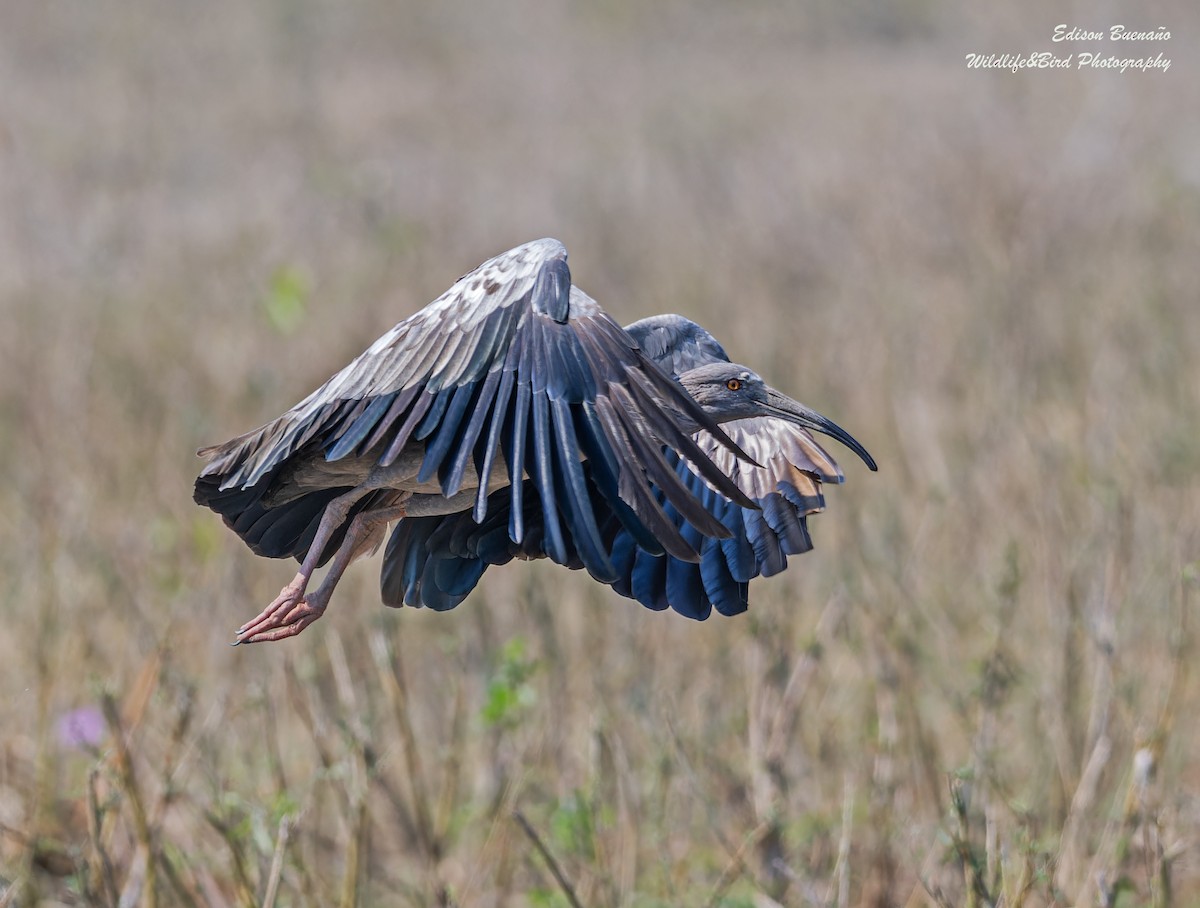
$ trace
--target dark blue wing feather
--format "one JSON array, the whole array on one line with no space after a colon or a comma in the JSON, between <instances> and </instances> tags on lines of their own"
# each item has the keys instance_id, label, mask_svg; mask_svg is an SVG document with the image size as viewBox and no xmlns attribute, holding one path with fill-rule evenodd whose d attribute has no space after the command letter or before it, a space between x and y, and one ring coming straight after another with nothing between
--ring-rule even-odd
<instances>
[{"instance_id":1,"label":"dark blue wing feather","mask_svg":"<svg viewBox=\"0 0 1200 908\"><path fill-rule=\"evenodd\" d=\"M629 583L630 595L647 608L657 611L665 610L670 606L666 590L666 573L669 555L661 558L650 555L644 551L639 551L636 556Z\"/></svg>"},{"instance_id":2,"label":"dark blue wing feather","mask_svg":"<svg viewBox=\"0 0 1200 908\"><path fill-rule=\"evenodd\" d=\"M532 389L528 382L518 382L516 401L511 413L512 427L506 434L507 447L505 452L509 463L511 511L510 526L510 535L514 542L520 543L524 537L523 522L523 510L520 505L523 497L522 492L525 473L525 455L527 439L527 426L532 397Z\"/></svg>"},{"instance_id":3,"label":"dark blue wing feather","mask_svg":"<svg viewBox=\"0 0 1200 908\"><path fill-rule=\"evenodd\" d=\"M425 455L417 479L423 483L429 481L437 472L455 440L459 437L458 432L464 415L478 388L478 383L467 383L452 389L444 389L439 395L439 400L450 394L449 403L444 410L444 415L440 415L432 437L427 445ZM431 410L425 421L432 417L435 411ZM418 430L417 437L422 438L421 430Z\"/></svg>"},{"instance_id":4,"label":"dark blue wing feather","mask_svg":"<svg viewBox=\"0 0 1200 908\"><path fill-rule=\"evenodd\" d=\"M587 479L576 451L579 446L574 433L574 422L568 405L561 400L551 401L553 426L556 439L554 449L556 456L554 467L555 478L554 485L561 490L557 498L581 561L587 565L593 576L605 583L616 575L602 539L589 493Z\"/></svg>"},{"instance_id":5,"label":"dark blue wing feather","mask_svg":"<svg viewBox=\"0 0 1200 908\"><path fill-rule=\"evenodd\" d=\"M461 490L466 470L475 452L476 445L486 420L491 414L500 382L501 370L490 371L481 384L473 408L471 417L463 430L454 440L454 453L444 474L440 476L444 494L448 497L453 497ZM474 460L481 464L485 458L480 456ZM486 489L487 483L483 483L482 488Z\"/></svg>"},{"instance_id":6,"label":"dark blue wing feather","mask_svg":"<svg viewBox=\"0 0 1200 908\"><path fill-rule=\"evenodd\" d=\"M389 466L395 461L407 444L411 437L414 429L421 420L437 396L436 392L424 388L417 396L402 424L379 459L379 463L383 466Z\"/></svg>"},{"instance_id":7,"label":"dark blue wing feather","mask_svg":"<svg viewBox=\"0 0 1200 908\"><path fill-rule=\"evenodd\" d=\"M555 561L561 564L566 562L568 556L559 517L556 486L553 476L554 445L549 420L547 397L542 394L536 394L533 399L534 474L536 487L545 505L544 527L547 539L547 554Z\"/></svg>"},{"instance_id":8,"label":"dark blue wing feather","mask_svg":"<svg viewBox=\"0 0 1200 908\"><path fill-rule=\"evenodd\" d=\"M370 402L341 435L326 454L327 459L335 460L345 456L355 449L373 430L382 416L387 412L397 396L394 392L393 394L380 396Z\"/></svg>"},{"instance_id":9,"label":"dark blue wing feather","mask_svg":"<svg viewBox=\"0 0 1200 908\"><path fill-rule=\"evenodd\" d=\"M479 464L478 475L486 478L491 475L495 457L500 445L504 421L497 416L493 416L481 459L476 458ZM506 369L502 369L500 382L493 405L493 411L498 414L507 412L515 382L515 373ZM476 522L481 523L486 516L488 496L488 482L480 482L478 489L473 515Z\"/></svg>"},{"instance_id":10,"label":"dark blue wing feather","mask_svg":"<svg viewBox=\"0 0 1200 908\"><path fill-rule=\"evenodd\" d=\"M705 589L701 573L701 564L686 562L666 557L666 597L672 609L683 616L697 620L705 620L711 612L711 603ZM703 552L703 537L689 524L683 523L683 532L685 537Z\"/></svg>"},{"instance_id":11,"label":"dark blue wing feather","mask_svg":"<svg viewBox=\"0 0 1200 908\"><path fill-rule=\"evenodd\" d=\"M428 411L414 432L412 437L418 440L423 440L428 437L442 424L449 402L457 392L459 388L452 386L446 386L435 392L435 396Z\"/></svg>"}]
</instances>

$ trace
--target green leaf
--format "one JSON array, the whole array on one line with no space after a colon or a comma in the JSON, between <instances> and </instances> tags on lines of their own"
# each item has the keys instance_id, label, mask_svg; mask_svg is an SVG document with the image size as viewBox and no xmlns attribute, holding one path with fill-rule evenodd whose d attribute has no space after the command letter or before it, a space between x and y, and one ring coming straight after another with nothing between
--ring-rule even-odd
<instances>
[{"instance_id":1,"label":"green leaf","mask_svg":"<svg viewBox=\"0 0 1200 908\"><path fill-rule=\"evenodd\" d=\"M291 334L297 329L305 318L307 307L307 300L311 292L311 283L306 273L298 267L291 265L279 266L272 276L262 304L268 318L274 328L281 334Z\"/></svg>"},{"instance_id":2,"label":"green leaf","mask_svg":"<svg viewBox=\"0 0 1200 908\"><path fill-rule=\"evenodd\" d=\"M537 665L534 660L525 658L525 643L523 638L515 637L506 643L500 654L500 662L488 684L486 700L481 711L481 717L487 725L513 727L520 718L536 701L536 695L528 681Z\"/></svg>"}]
</instances>

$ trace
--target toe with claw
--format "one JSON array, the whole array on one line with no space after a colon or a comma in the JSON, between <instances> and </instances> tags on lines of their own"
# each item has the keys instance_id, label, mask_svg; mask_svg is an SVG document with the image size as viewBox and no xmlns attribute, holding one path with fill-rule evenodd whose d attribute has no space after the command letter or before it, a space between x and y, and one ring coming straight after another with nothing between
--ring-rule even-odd
<instances>
[{"instance_id":1,"label":"toe with claw","mask_svg":"<svg viewBox=\"0 0 1200 908\"><path fill-rule=\"evenodd\" d=\"M308 579L299 573L293 581L283 588L278 597L257 616L238 630L236 644L276 641L297 635L321 616L324 612L326 603L319 600L317 596L304 596Z\"/></svg>"},{"instance_id":2,"label":"toe with claw","mask_svg":"<svg viewBox=\"0 0 1200 908\"><path fill-rule=\"evenodd\" d=\"M394 504L358 514L352 521L328 571L317 590L307 594L308 584L333 531L344 518L347 508L366 492L361 487L329 504L298 574L260 614L239 629L234 645L282 640L299 634L323 614L342 575L351 562L376 548L382 541L388 522L406 516L403 505Z\"/></svg>"}]
</instances>

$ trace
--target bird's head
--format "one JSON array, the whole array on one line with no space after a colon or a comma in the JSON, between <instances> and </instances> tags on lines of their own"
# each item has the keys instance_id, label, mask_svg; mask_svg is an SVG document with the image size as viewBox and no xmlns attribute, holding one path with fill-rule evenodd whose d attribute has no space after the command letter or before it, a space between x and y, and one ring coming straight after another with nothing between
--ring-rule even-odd
<instances>
[{"instance_id":1,"label":"bird's head","mask_svg":"<svg viewBox=\"0 0 1200 908\"><path fill-rule=\"evenodd\" d=\"M822 415L767 385L757 373L743 365L718 361L698 367L679 376L679 381L703 409L719 423L745 418L767 416L778 418L837 439L857 454L873 472L877 468L874 460L861 444L842 428Z\"/></svg>"}]
</instances>

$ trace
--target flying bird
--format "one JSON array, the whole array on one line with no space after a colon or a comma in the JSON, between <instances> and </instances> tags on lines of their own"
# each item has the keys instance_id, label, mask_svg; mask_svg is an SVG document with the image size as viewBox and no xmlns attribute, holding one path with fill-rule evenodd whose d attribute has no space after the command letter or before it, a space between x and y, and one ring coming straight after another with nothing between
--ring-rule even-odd
<instances>
[{"instance_id":1,"label":"flying bird","mask_svg":"<svg viewBox=\"0 0 1200 908\"><path fill-rule=\"evenodd\" d=\"M821 483L844 481L838 464L814 440L809 430L835 437L876 470L872 457L849 433L816 412L771 388L751 368L731 362L714 336L678 315L655 316L622 328L571 281L565 247L547 238L502 253L462 277L438 299L400 323L295 407L258 429L197 453L209 459L195 483L194 501L212 509L257 555L300 560L300 570L263 611L237 631L237 643L274 641L297 635L323 614L347 566L380 547L392 522L380 583L384 604L450 609L464 601L489 565L543 557L578 570L655 610L669 608L696 619L746 610L749 580L783 571L787 557L812 548L805 518L824 507ZM308 589L315 570L333 561L316 589Z\"/></svg>"}]
</instances>

